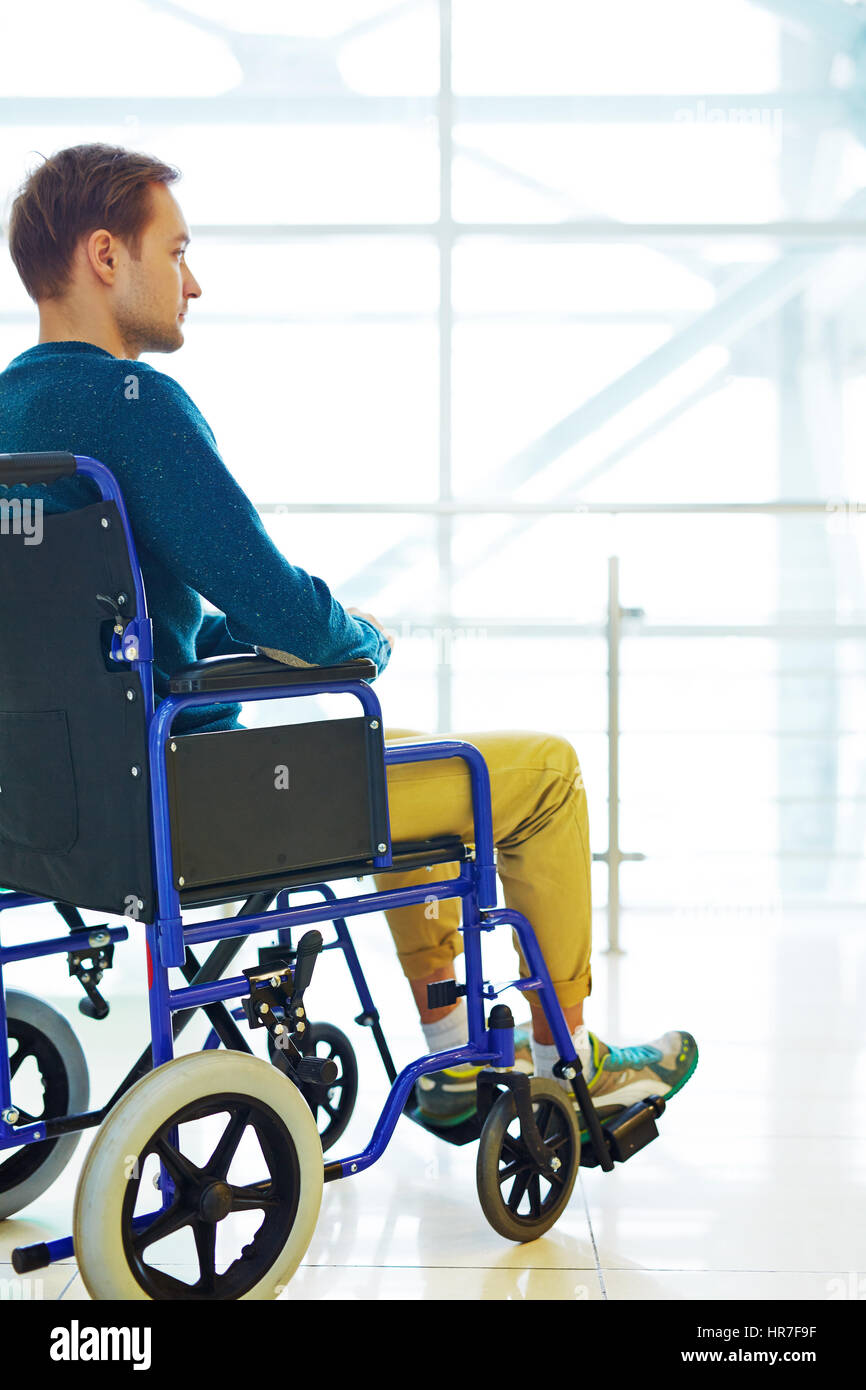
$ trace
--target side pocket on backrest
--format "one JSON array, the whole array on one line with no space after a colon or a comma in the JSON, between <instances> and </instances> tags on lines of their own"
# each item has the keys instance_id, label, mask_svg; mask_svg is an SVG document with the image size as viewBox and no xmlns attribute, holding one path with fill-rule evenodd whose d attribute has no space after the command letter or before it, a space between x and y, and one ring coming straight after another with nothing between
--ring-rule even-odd
<instances>
[{"instance_id":1,"label":"side pocket on backrest","mask_svg":"<svg viewBox=\"0 0 866 1390\"><path fill-rule=\"evenodd\" d=\"M66 713L63 709L33 712L0 712L0 840L30 851L64 853L72 848L78 836L78 806Z\"/></svg>"}]
</instances>

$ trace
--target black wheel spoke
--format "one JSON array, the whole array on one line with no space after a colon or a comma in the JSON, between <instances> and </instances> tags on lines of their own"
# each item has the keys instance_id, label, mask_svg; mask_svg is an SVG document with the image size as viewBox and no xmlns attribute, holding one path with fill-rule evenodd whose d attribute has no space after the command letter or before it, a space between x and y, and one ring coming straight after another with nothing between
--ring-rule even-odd
<instances>
[{"instance_id":1,"label":"black wheel spoke","mask_svg":"<svg viewBox=\"0 0 866 1390\"><path fill-rule=\"evenodd\" d=\"M250 1120L250 1107L243 1107L233 1113L205 1168L210 1180L225 1179L240 1142L242 1136Z\"/></svg>"},{"instance_id":2,"label":"black wheel spoke","mask_svg":"<svg viewBox=\"0 0 866 1390\"><path fill-rule=\"evenodd\" d=\"M279 1206L279 1199L274 1190L272 1181L242 1186L231 1186L232 1202L232 1212L262 1209L262 1210L275 1209Z\"/></svg>"},{"instance_id":3,"label":"black wheel spoke","mask_svg":"<svg viewBox=\"0 0 866 1390\"><path fill-rule=\"evenodd\" d=\"M516 1137L506 1133L503 1140L502 1147L502 1154L507 1155L522 1164L530 1161L528 1149L524 1142Z\"/></svg>"},{"instance_id":4,"label":"black wheel spoke","mask_svg":"<svg viewBox=\"0 0 866 1390\"><path fill-rule=\"evenodd\" d=\"M163 1136L159 1134L153 1142L153 1149L157 1153L174 1180L192 1182L198 1184L203 1180L204 1176L201 1170L176 1148Z\"/></svg>"},{"instance_id":5,"label":"black wheel spoke","mask_svg":"<svg viewBox=\"0 0 866 1390\"><path fill-rule=\"evenodd\" d=\"M172 1206L164 1211L146 1226L134 1232L132 1239L133 1248L139 1255L149 1246L183 1228L193 1219L194 1213L177 1199Z\"/></svg>"},{"instance_id":6,"label":"black wheel spoke","mask_svg":"<svg viewBox=\"0 0 866 1390\"><path fill-rule=\"evenodd\" d=\"M507 1199L507 1204L511 1211L516 1214L522 1200L526 1193L531 1175L531 1171L527 1166L518 1171L510 1193Z\"/></svg>"},{"instance_id":7,"label":"black wheel spoke","mask_svg":"<svg viewBox=\"0 0 866 1390\"><path fill-rule=\"evenodd\" d=\"M519 1165L517 1160L512 1160L504 1167L500 1168L498 1179L500 1186L506 1181L513 1177L518 1170Z\"/></svg>"},{"instance_id":8,"label":"black wheel spoke","mask_svg":"<svg viewBox=\"0 0 866 1390\"><path fill-rule=\"evenodd\" d=\"M531 1177L528 1186L528 1191L531 1216L536 1219L540 1218L542 1211L542 1204L540 1188L540 1173L534 1172Z\"/></svg>"},{"instance_id":9,"label":"black wheel spoke","mask_svg":"<svg viewBox=\"0 0 866 1390\"><path fill-rule=\"evenodd\" d=\"M560 1149L569 1142L569 1136L564 1130L552 1138L547 1138L545 1142L548 1148L554 1151Z\"/></svg>"},{"instance_id":10,"label":"black wheel spoke","mask_svg":"<svg viewBox=\"0 0 866 1390\"><path fill-rule=\"evenodd\" d=\"M549 1126L552 1108L551 1102L546 1100L539 1103L535 1111L536 1126L543 1143L546 1139L547 1131Z\"/></svg>"},{"instance_id":11,"label":"black wheel spoke","mask_svg":"<svg viewBox=\"0 0 866 1390\"><path fill-rule=\"evenodd\" d=\"M28 1057L35 1056L32 1052L20 1046L15 1053L10 1059L10 1076L13 1079L23 1063Z\"/></svg>"},{"instance_id":12,"label":"black wheel spoke","mask_svg":"<svg viewBox=\"0 0 866 1390\"><path fill-rule=\"evenodd\" d=\"M193 1226L194 1236L200 1271L200 1278L196 1287L205 1293L213 1293L216 1279L215 1256L216 1232L216 1224L198 1219Z\"/></svg>"}]
</instances>

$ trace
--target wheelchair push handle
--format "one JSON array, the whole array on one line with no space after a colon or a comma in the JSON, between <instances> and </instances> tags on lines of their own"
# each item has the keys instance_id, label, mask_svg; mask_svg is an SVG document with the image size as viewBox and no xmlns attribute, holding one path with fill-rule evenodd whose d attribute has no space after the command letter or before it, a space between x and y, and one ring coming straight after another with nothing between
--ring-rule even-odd
<instances>
[{"instance_id":1,"label":"wheelchair push handle","mask_svg":"<svg viewBox=\"0 0 866 1390\"><path fill-rule=\"evenodd\" d=\"M61 478L75 475L77 471L76 458L71 452L48 452L0 454L0 484L11 486L17 483L28 485L36 483L49 483Z\"/></svg>"}]
</instances>

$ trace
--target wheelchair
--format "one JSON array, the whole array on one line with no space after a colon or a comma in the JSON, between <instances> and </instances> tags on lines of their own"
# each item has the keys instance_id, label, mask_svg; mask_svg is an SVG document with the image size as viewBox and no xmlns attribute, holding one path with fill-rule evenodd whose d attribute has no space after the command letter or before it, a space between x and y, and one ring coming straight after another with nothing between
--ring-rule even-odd
<instances>
[{"instance_id":1,"label":"wheelchair","mask_svg":"<svg viewBox=\"0 0 866 1390\"><path fill-rule=\"evenodd\" d=\"M109 468L86 455L0 454L0 483L49 483L77 476L95 483L100 499L45 517L39 545L13 532L0 538L0 912L52 902L67 930L47 940L0 944L0 1019L10 1046L0 1052L0 1219L35 1201L63 1170L85 1128L95 1131L77 1184L70 1237L16 1248L12 1265L20 1275L73 1255L93 1299L270 1300L285 1287L303 1258L317 1224L324 1183L352 1178L380 1160L401 1117L423 1124L414 1103L414 1085L422 1074L465 1063L479 1066L477 1114L453 1129L433 1130L445 1142L478 1144L476 1178L482 1212L502 1237L524 1243L549 1230L568 1204L580 1163L609 1171L655 1138L663 1099L640 1102L600 1122L531 925L519 912L498 907L488 771L477 748L458 739L386 746L373 662L357 659L329 667L297 668L257 655L210 656L172 675L168 696L154 703L152 632L141 573L121 490ZM466 997L469 1037L464 1045L418 1058L397 1072L346 921L352 917L451 896L461 898L466 980L429 986L431 1008ZM84 991L79 1008L96 1021L109 1013L103 985L115 950L133 931L146 936L150 1042L112 1097L92 1110L82 1045L66 1020L38 995L2 988L3 967L60 954ZM357 1059L344 1031L309 1018L306 1001L317 960L327 950L342 951L360 1004L355 1024L370 1029L391 1087L366 1148L340 1159L325 1157L345 1132L358 1093ZM465 762L471 781L475 837L393 843L388 814L386 767L449 757ZM175 728L181 712L205 705L325 694L350 694L361 707L357 716L275 727L182 733ZM559 1051L555 1074L570 1084L580 1117L565 1086L514 1071L514 1018L499 996L510 988L537 990ZM482 938L504 925L516 931L530 975L495 986L483 977ZM432 874L423 884L338 897L331 883L422 866ZM182 1279L158 1253L172 1237L185 1240L198 1278ZM202 1011L211 1027L202 1050L174 1055L179 1035ZM38 1074L43 1105L15 1103L24 1063ZM255 965L227 974L245 943L265 938ZM184 921L182 912L241 903L238 913ZM254 1055L247 1033L265 1029L268 1059ZM88 928L81 909L120 920ZM458 863L459 876L436 881L434 868Z\"/></svg>"}]
</instances>

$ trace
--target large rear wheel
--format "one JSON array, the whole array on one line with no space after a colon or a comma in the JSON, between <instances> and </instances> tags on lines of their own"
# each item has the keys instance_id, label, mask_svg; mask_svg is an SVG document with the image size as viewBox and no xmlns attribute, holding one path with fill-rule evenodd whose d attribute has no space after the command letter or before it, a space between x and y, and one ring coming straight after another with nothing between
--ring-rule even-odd
<instances>
[{"instance_id":1,"label":"large rear wheel","mask_svg":"<svg viewBox=\"0 0 866 1390\"><path fill-rule=\"evenodd\" d=\"M39 998L19 991L6 991L7 1029L13 1108L19 1112L19 1123L31 1123L86 1111L89 1103L89 1078L84 1052L71 1026L59 1012ZM30 1142L12 1150L0 1150L0 1219L8 1218L34 1201L48 1189L70 1161L80 1137L80 1132L49 1140Z\"/></svg>"},{"instance_id":2,"label":"large rear wheel","mask_svg":"<svg viewBox=\"0 0 866 1390\"><path fill-rule=\"evenodd\" d=\"M323 1190L322 1147L312 1113L298 1090L265 1061L234 1051L209 1051L175 1059L148 1074L120 1099L97 1132L78 1182L73 1219L74 1246L84 1284L94 1299L153 1300L265 1300L275 1298L294 1274L313 1236Z\"/></svg>"}]
</instances>

